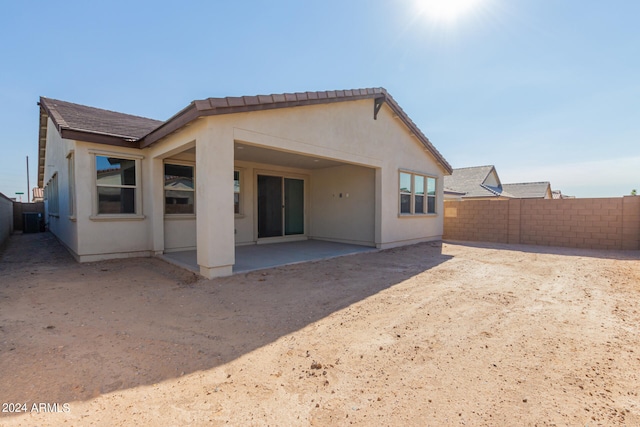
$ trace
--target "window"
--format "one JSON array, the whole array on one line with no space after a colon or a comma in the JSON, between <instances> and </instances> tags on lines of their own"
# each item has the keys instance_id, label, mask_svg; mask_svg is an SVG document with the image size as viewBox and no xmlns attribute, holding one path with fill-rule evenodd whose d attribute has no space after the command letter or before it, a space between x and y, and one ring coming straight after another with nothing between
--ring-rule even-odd
<instances>
[{"instance_id":1,"label":"window","mask_svg":"<svg viewBox=\"0 0 640 427\"><path fill-rule=\"evenodd\" d=\"M74 160L74 153L71 151L67 157L68 161L68 189L69 211L69 216L75 216L75 183Z\"/></svg>"},{"instance_id":2,"label":"window","mask_svg":"<svg viewBox=\"0 0 640 427\"><path fill-rule=\"evenodd\" d=\"M47 204L48 214L56 216L59 215L59 208L58 185L58 174L55 172L45 187L45 199L47 200Z\"/></svg>"},{"instance_id":3,"label":"window","mask_svg":"<svg viewBox=\"0 0 640 427\"><path fill-rule=\"evenodd\" d=\"M400 202L400 214L436 214L436 179L434 178L418 174L406 172L400 172L399 176L400 186L399 184Z\"/></svg>"},{"instance_id":4,"label":"window","mask_svg":"<svg viewBox=\"0 0 640 427\"><path fill-rule=\"evenodd\" d=\"M195 214L194 166L171 164L164 164L164 181L165 203L165 214Z\"/></svg>"},{"instance_id":5,"label":"window","mask_svg":"<svg viewBox=\"0 0 640 427\"><path fill-rule=\"evenodd\" d=\"M427 213L436 213L436 179L431 177L427 177Z\"/></svg>"},{"instance_id":6,"label":"window","mask_svg":"<svg viewBox=\"0 0 640 427\"><path fill-rule=\"evenodd\" d=\"M235 214L239 214L241 213L240 204L240 171L235 170L237 171L234 171L234 212Z\"/></svg>"},{"instance_id":7,"label":"window","mask_svg":"<svg viewBox=\"0 0 640 427\"><path fill-rule=\"evenodd\" d=\"M412 175L407 173L401 172L400 175L400 213L406 214L411 213L411 204L412 188L411 181Z\"/></svg>"},{"instance_id":8,"label":"window","mask_svg":"<svg viewBox=\"0 0 640 427\"><path fill-rule=\"evenodd\" d=\"M136 196L137 188L136 165L136 160L96 155L96 174L97 196L98 203L97 210L97 214L136 214Z\"/></svg>"}]
</instances>

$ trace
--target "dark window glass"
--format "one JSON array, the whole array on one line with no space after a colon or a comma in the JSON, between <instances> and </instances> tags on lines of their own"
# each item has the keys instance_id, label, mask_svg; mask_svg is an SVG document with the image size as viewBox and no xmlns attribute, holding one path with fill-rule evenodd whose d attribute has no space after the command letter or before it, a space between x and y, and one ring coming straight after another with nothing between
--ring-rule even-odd
<instances>
[{"instance_id":1,"label":"dark window glass","mask_svg":"<svg viewBox=\"0 0 640 427\"><path fill-rule=\"evenodd\" d=\"M424 213L424 196L422 195L415 195L415 206L414 213L418 214L420 213Z\"/></svg>"},{"instance_id":2,"label":"dark window glass","mask_svg":"<svg viewBox=\"0 0 640 427\"><path fill-rule=\"evenodd\" d=\"M119 214L123 213L130 214L135 214L135 188L103 187L98 187L98 214Z\"/></svg>"},{"instance_id":3,"label":"dark window glass","mask_svg":"<svg viewBox=\"0 0 640 427\"><path fill-rule=\"evenodd\" d=\"M234 213L239 215L240 211L240 172L238 171L234 171Z\"/></svg>"},{"instance_id":4,"label":"dark window glass","mask_svg":"<svg viewBox=\"0 0 640 427\"><path fill-rule=\"evenodd\" d=\"M400 197L401 197L401 201L400 212L403 213L410 213L411 201L411 195L409 194L401 194Z\"/></svg>"},{"instance_id":5,"label":"dark window glass","mask_svg":"<svg viewBox=\"0 0 640 427\"><path fill-rule=\"evenodd\" d=\"M428 204L427 211L427 213L436 213L436 207L435 209L436 204L436 200L435 196L429 196L427 200Z\"/></svg>"}]
</instances>

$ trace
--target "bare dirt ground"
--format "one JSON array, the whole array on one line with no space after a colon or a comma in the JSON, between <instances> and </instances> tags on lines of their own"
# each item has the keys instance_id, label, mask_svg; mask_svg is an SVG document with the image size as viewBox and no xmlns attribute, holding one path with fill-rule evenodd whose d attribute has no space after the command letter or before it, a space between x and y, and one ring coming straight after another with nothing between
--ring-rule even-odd
<instances>
[{"instance_id":1,"label":"bare dirt ground","mask_svg":"<svg viewBox=\"0 0 640 427\"><path fill-rule=\"evenodd\" d=\"M640 425L640 253L481 244L425 244L267 270L208 282L155 259L120 260L79 265L47 234L14 236L0 256L0 399L6 412L0 413L0 425L79 426L180 425L400 425L405 426ZM16 403L27 412L16 413Z\"/></svg>"}]
</instances>

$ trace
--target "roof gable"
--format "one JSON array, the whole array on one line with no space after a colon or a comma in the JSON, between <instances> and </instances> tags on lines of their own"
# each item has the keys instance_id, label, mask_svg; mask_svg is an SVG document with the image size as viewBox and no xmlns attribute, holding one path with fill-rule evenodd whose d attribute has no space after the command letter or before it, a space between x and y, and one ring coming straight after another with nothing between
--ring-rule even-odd
<instances>
[{"instance_id":1,"label":"roof gable","mask_svg":"<svg viewBox=\"0 0 640 427\"><path fill-rule=\"evenodd\" d=\"M290 93L238 97L210 98L194 101L165 122L43 97L40 98L41 113L40 118L39 167L39 178L43 175L47 117L51 118L62 138L137 148L148 147L200 117L263 110L294 107L369 99L373 100L373 119L375 120L380 109L385 103L403 123L409 131L428 151L447 174L453 171L452 167L417 126L384 88L369 88L365 89Z\"/></svg>"},{"instance_id":2,"label":"roof gable","mask_svg":"<svg viewBox=\"0 0 640 427\"><path fill-rule=\"evenodd\" d=\"M164 123L158 120L91 107L59 100L40 97L40 104L55 123L58 130L61 134L66 130L108 136L136 141Z\"/></svg>"},{"instance_id":3,"label":"roof gable","mask_svg":"<svg viewBox=\"0 0 640 427\"><path fill-rule=\"evenodd\" d=\"M478 197L493 197L500 196L511 197L504 192L495 168L493 165L482 166L453 169L451 176L445 176L444 186L448 189L458 192L464 193L463 198Z\"/></svg>"},{"instance_id":4,"label":"roof gable","mask_svg":"<svg viewBox=\"0 0 640 427\"><path fill-rule=\"evenodd\" d=\"M546 182L533 182L519 183L503 184L503 189L511 194L516 198L545 198L550 192L550 183L545 181Z\"/></svg>"}]
</instances>

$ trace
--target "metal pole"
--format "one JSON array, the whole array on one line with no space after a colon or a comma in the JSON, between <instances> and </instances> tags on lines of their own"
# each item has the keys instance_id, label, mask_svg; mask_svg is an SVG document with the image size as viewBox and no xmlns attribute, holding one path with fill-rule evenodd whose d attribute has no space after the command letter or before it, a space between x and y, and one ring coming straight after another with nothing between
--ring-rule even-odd
<instances>
[{"instance_id":1,"label":"metal pole","mask_svg":"<svg viewBox=\"0 0 640 427\"><path fill-rule=\"evenodd\" d=\"M28 156L26 156L26 160L27 176L27 203L31 202L30 201L30 191L29 172L29 165Z\"/></svg>"}]
</instances>

